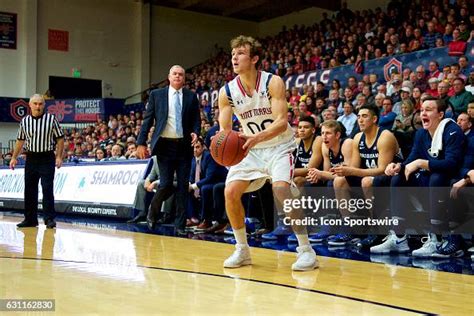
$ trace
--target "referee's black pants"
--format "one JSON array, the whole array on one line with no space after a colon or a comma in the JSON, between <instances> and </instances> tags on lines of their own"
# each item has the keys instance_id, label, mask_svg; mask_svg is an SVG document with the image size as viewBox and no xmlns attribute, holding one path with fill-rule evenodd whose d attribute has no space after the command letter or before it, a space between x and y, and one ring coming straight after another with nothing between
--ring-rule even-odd
<instances>
[{"instance_id":1,"label":"referee's black pants","mask_svg":"<svg viewBox=\"0 0 474 316\"><path fill-rule=\"evenodd\" d=\"M24 193L25 207L25 220L32 223L36 223L38 221L37 217L38 209L38 185L40 178L41 180L43 198L42 203L43 208L44 220L55 219L54 198L54 186L55 164L55 157L54 152L52 152L38 153L28 152L25 165L25 189Z\"/></svg>"}]
</instances>

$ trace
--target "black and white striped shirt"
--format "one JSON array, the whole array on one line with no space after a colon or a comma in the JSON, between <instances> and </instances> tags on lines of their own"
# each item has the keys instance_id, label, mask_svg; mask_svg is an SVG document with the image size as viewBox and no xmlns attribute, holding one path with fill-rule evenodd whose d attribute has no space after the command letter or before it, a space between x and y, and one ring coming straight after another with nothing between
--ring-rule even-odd
<instances>
[{"instance_id":1,"label":"black and white striped shirt","mask_svg":"<svg viewBox=\"0 0 474 316\"><path fill-rule=\"evenodd\" d=\"M54 151L55 140L64 137L64 135L60 126L54 115L48 113L44 113L39 117L35 117L28 115L21 120L17 138L19 140L25 140L25 147L27 152L43 152Z\"/></svg>"}]
</instances>

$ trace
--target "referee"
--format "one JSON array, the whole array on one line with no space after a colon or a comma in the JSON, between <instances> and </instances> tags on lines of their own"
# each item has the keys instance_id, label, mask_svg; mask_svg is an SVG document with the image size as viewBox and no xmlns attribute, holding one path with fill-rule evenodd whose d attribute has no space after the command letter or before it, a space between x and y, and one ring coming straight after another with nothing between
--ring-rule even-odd
<instances>
[{"instance_id":1,"label":"referee","mask_svg":"<svg viewBox=\"0 0 474 316\"><path fill-rule=\"evenodd\" d=\"M14 152L10 164L10 168L14 169L17 163L17 159L26 141L26 161L24 173L25 179L25 189L24 193L25 211L25 219L16 227L34 227L38 226L38 220L37 216L38 208L38 183L40 179L43 191L43 205L44 221L47 228L56 228L55 217L53 183L54 183L55 167L60 168L62 164L62 158L64 147L64 135L54 115L45 112L45 101L42 95L34 94L30 99L29 104L31 111L31 115L28 115L21 120ZM56 157L54 153L55 144L57 145L56 150Z\"/></svg>"}]
</instances>

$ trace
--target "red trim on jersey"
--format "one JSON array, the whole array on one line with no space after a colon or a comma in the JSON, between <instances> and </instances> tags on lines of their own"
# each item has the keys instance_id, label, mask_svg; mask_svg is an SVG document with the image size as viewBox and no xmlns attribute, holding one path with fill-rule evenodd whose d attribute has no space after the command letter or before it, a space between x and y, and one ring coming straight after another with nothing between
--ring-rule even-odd
<instances>
[{"instance_id":1,"label":"red trim on jersey","mask_svg":"<svg viewBox=\"0 0 474 316\"><path fill-rule=\"evenodd\" d=\"M238 76L236 81L237 81L238 86L244 96L249 96L246 92L240 79L240 76ZM257 74L255 90L258 92L259 84L260 86L261 75L261 71L258 71Z\"/></svg>"},{"instance_id":2,"label":"red trim on jersey","mask_svg":"<svg viewBox=\"0 0 474 316\"><path fill-rule=\"evenodd\" d=\"M255 90L258 92L260 82L261 78L261 73L259 70L257 73L257 77Z\"/></svg>"},{"instance_id":3,"label":"red trim on jersey","mask_svg":"<svg viewBox=\"0 0 474 316\"><path fill-rule=\"evenodd\" d=\"M237 84L239 88L244 96L248 96L240 80L240 76L238 76L236 82L237 80Z\"/></svg>"}]
</instances>

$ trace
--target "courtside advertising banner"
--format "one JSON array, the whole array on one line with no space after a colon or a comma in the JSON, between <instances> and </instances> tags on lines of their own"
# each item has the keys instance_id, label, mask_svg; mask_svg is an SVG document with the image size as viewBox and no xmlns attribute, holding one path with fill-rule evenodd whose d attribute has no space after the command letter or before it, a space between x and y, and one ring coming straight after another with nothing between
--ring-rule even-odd
<instances>
[{"instance_id":1,"label":"courtside advertising banner","mask_svg":"<svg viewBox=\"0 0 474 316\"><path fill-rule=\"evenodd\" d=\"M137 184L143 177L146 167L146 162L140 163L132 164L104 164L65 166L56 170L54 185L55 204L57 212L77 213L93 215L101 215L119 217L129 217L128 213L134 202ZM0 169L0 207L9 208L23 208L24 192L24 168L18 168L14 170L6 169ZM122 210L127 210L127 214L119 214L118 208ZM39 185L39 199L42 199L41 185Z\"/></svg>"}]
</instances>

